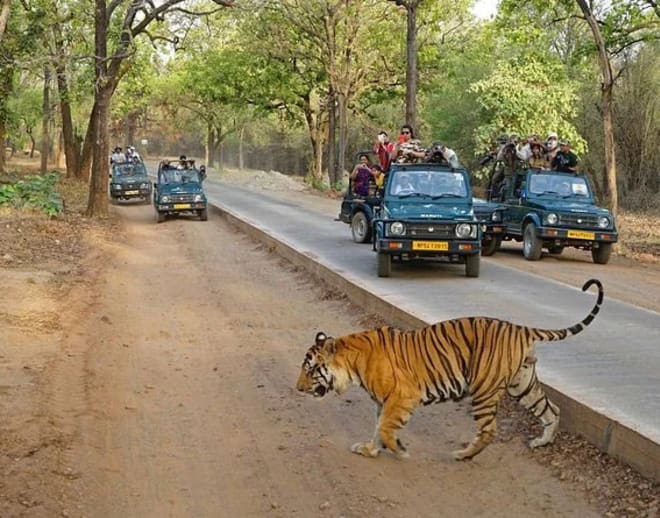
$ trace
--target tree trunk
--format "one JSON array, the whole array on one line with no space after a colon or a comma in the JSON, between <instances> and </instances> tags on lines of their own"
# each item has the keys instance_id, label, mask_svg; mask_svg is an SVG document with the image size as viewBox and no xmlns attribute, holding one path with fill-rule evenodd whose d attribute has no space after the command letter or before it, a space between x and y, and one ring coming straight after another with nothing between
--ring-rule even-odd
<instances>
[{"instance_id":1,"label":"tree trunk","mask_svg":"<svg viewBox=\"0 0 660 518\"><path fill-rule=\"evenodd\" d=\"M337 157L338 157L337 169L333 179L331 177L331 183L336 184L344 174L346 158L347 130L347 98L345 94L339 93L337 97L337 101L339 125L338 130L339 141Z\"/></svg>"},{"instance_id":2,"label":"tree trunk","mask_svg":"<svg viewBox=\"0 0 660 518\"><path fill-rule=\"evenodd\" d=\"M7 101L12 90L13 80L13 68L9 67L1 67L2 74L0 74L0 173L3 172L5 164L5 145L7 128L8 108Z\"/></svg>"},{"instance_id":3,"label":"tree trunk","mask_svg":"<svg viewBox=\"0 0 660 518\"><path fill-rule=\"evenodd\" d=\"M592 32L598 53L598 61L602 77L601 92L601 103L603 123L605 172L607 185L608 207L614 215L618 209L618 200L613 119L613 97L614 77L610 61L604 41L597 22L589 5L586 0L576 0L579 5Z\"/></svg>"},{"instance_id":4,"label":"tree trunk","mask_svg":"<svg viewBox=\"0 0 660 518\"><path fill-rule=\"evenodd\" d=\"M7 22L9 17L12 0L0 0L0 40L1 42L6 28Z\"/></svg>"},{"instance_id":5,"label":"tree trunk","mask_svg":"<svg viewBox=\"0 0 660 518\"><path fill-rule=\"evenodd\" d=\"M239 131L239 135L238 166L239 170L243 170L244 168L244 131L245 131L244 127L241 127Z\"/></svg>"},{"instance_id":6,"label":"tree trunk","mask_svg":"<svg viewBox=\"0 0 660 518\"><path fill-rule=\"evenodd\" d=\"M42 115L42 129L41 152L41 156L40 169L42 174L46 174L48 167L48 161L50 145L49 123L50 121L50 71L48 65L44 65L44 83L43 92Z\"/></svg>"},{"instance_id":7,"label":"tree trunk","mask_svg":"<svg viewBox=\"0 0 660 518\"><path fill-rule=\"evenodd\" d=\"M108 212L108 198L107 194L109 158L108 127L110 100L113 90L108 84L107 53L107 12L105 0L96 0L95 5L95 92L94 113L91 117L94 121L94 125L88 129L88 136L91 130L93 139L92 152L92 164L89 195L86 215L90 217L106 217Z\"/></svg>"},{"instance_id":8,"label":"tree trunk","mask_svg":"<svg viewBox=\"0 0 660 518\"><path fill-rule=\"evenodd\" d=\"M406 123L413 127L415 131L417 130L416 123L416 105L417 83L417 26L416 17L419 0L410 0L406 7L407 9L407 35L406 39L407 43L406 52Z\"/></svg>"},{"instance_id":9,"label":"tree trunk","mask_svg":"<svg viewBox=\"0 0 660 518\"><path fill-rule=\"evenodd\" d=\"M327 165L330 185L338 183L338 177L336 156L336 115L335 104L336 94L332 85L329 90L327 105L328 121L327 146Z\"/></svg>"}]
</instances>

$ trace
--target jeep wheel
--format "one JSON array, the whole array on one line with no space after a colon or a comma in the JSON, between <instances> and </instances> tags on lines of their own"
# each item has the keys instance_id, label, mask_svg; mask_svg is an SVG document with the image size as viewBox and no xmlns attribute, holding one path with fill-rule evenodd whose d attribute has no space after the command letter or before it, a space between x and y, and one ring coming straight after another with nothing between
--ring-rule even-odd
<instances>
[{"instance_id":1,"label":"jeep wheel","mask_svg":"<svg viewBox=\"0 0 660 518\"><path fill-rule=\"evenodd\" d=\"M478 277L480 270L480 254L474 254L472 255L466 256L465 261L465 272L467 277Z\"/></svg>"},{"instance_id":2,"label":"jeep wheel","mask_svg":"<svg viewBox=\"0 0 660 518\"><path fill-rule=\"evenodd\" d=\"M379 252L377 255L377 269L378 277L388 277L391 275L392 255L386 254Z\"/></svg>"},{"instance_id":3,"label":"jeep wheel","mask_svg":"<svg viewBox=\"0 0 660 518\"><path fill-rule=\"evenodd\" d=\"M156 212L157 218L157 223L160 223L164 222L166 218L166 214L163 212L158 211Z\"/></svg>"},{"instance_id":4,"label":"jeep wheel","mask_svg":"<svg viewBox=\"0 0 660 518\"><path fill-rule=\"evenodd\" d=\"M357 243L365 243L371 241L371 227L367 218L364 212L358 211L353 216L351 222L351 229L353 241Z\"/></svg>"},{"instance_id":5,"label":"jeep wheel","mask_svg":"<svg viewBox=\"0 0 660 518\"><path fill-rule=\"evenodd\" d=\"M597 264L607 264L610 258L612 250L612 243L600 243L599 248L592 248L591 252L592 256L593 262Z\"/></svg>"},{"instance_id":6,"label":"jeep wheel","mask_svg":"<svg viewBox=\"0 0 660 518\"><path fill-rule=\"evenodd\" d=\"M482 241L481 254L483 256L493 256L500 247L501 243L501 237L494 237L487 241Z\"/></svg>"},{"instance_id":7,"label":"jeep wheel","mask_svg":"<svg viewBox=\"0 0 660 518\"><path fill-rule=\"evenodd\" d=\"M207 209L203 209L199 211L199 216L201 221L207 221L208 219L208 211Z\"/></svg>"},{"instance_id":8,"label":"jeep wheel","mask_svg":"<svg viewBox=\"0 0 660 518\"><path fill-rule=\"evenodd\" d=\"M550 254L557 255L561 255L564 249L564 246L560 245L556 245L548 248Z\"/></svg>"},{"instance_id":9,"label":"jeep wheel","mask_svg":"<svg viewBox=\"0 0 660 518\"><path fill-rule=\"evenodd\" d=\"M534 223L528 223L524 230L523 241L523 254L526 260L535 261L540 259L542 251L542 241L536 236L536 227Z\"/></svg>"}]
</instances>

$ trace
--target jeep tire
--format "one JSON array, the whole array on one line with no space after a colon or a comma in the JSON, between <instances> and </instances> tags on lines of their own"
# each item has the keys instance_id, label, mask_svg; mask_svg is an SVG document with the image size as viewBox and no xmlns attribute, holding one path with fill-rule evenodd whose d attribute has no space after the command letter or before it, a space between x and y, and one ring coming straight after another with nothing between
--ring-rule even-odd
<instances>
[{"instance_id":1,"label":"jeep tire","mask_svg":"<svg viewBox=\"0 0 660 518\"><path fill-rule=\"evenodd\" d=\"M156 211L157 218L157 223L161 223L164 222L166 218L166 214L165 213L160 211Z\"/></svg>"},{"instance_id":2,"label":"jeep tire","mask_svg":"<svg viewBox=\"0 0 660 518\"><path fill-rule=\"evenodd\" d=\"M482 241L481 252L481 256L490 256L494 255L501 245L502 237L493 237L487 241Z\"/></svg>"},{"instance_id":3,"label":"jeep tire","mask_svg":"<svg viewBox=\"0 0 660 518\"><path fill-rule=\"evenodd\" d=\"M390 254L386 254L378 251L377 258L377 271L378 277L390 277L391 273L392 257Z\"/></svg>"},{"instance_id":4,"label":"jeep tire","mask_svg":"<svg viewBox=\"0 0 660 518\"><path fill-rule=\"evenodd\" d=\"M523 236L523 254L526 260L535 261L541 259L542 249L542 242L538 237L536 233L536 228L535 224L530 222L525 226Z\"/></svg>"},{"instance_id":5,"label":"jeep tire","mask_svg":"<svg viewBox=\"0 0 660 518\"><path fill-rule=\"evenodd\" d=\"M199 216L201 221L207 221L208 219L208 209L203 209L199 211Z\"/></svg>"},{"instance_id":6,"label":"jeep tire","mask_svg":"<svg viewBox=\"0 0 660 518\"><path fill-rule=\"evenodd\" d=\"M465 273L467 277L479 277L480 267L480 254L472 254L474 255L469 255L465 257Z\"/></svg>"},{"instance_id":7,"label":"jeep tire","mask_svg":"<svg viewBox=\"0 0 660 518\"><path fill-rule=\"evenodd\" d=\"M593 262L597 264L607 264L610 258L612 250L612 243L600 243L598 248L592 248L591 252L592 256Z\"/></svg>"},{"instance_id":8,"label":"jeep tire","mask_svg":"<svg viewBox=\"0 0 660 518\"><path fill-rule=\"evenodd\" d=\"M357 211L353 216L351 220L351 229L353 241L357 243L365 243L370 242L372 230L366 215L363 211Z\"/></svg>"}]
</instances>

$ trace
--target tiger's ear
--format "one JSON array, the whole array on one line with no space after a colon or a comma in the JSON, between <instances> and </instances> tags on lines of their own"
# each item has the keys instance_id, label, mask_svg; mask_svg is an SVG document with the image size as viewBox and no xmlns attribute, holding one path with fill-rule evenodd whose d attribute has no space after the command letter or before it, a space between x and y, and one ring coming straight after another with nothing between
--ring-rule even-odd
<instances>
[{"instance_id":1,"label":"tiger's ear","mask_svg":"<svg viewBox=\"0 0 660 518\"><path fill-rule=\"evenodd\" d=\"M328 337L327 336L324 332L318 332L315 338L315 344L318 346L323 346L323 345Z\"/></svg>"}]
</instances>

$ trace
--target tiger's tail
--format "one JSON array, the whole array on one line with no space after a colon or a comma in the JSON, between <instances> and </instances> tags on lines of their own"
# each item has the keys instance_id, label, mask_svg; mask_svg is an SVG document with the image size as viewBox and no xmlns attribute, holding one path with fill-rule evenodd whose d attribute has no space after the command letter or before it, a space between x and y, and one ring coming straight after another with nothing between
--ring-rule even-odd
<instances>
[{"instance_id":1,"label":"tiger's tail","mask_svg":"<svg viewBox=\"0 0 660 518\"><path fill-rule=\"evenodd\" d=\"M592 285L596 285L598 288L598 295L597 300L590 313L580 322L570 327L559 330L533 329L538 334L540 339L546 341L552 341L561 340L579 333L592 322L595 317L599 312L603 301L604 295L603 287L600 281L596 279L590 279L582 286L582 291L587 291Z\"/></svg>"}]
</instances>

